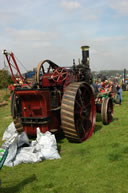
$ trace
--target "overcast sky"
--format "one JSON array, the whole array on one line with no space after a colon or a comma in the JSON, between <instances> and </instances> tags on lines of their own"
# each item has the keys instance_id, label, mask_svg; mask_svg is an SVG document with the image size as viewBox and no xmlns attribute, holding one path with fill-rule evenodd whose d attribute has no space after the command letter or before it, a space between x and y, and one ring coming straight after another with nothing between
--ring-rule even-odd
<instances>
[{"instance_id":1,"label":"overcast sky","mask_svg":"<svg viewBox=\"0 0 128 193\"><path fill-rule=\"evenodd\" d=\"M20 61L25 65L28 70L30 70L37 66L40 61L45 59L49 59L61 66L71 66L73 58L75 58L77 64L78 58L81 58L81 52L80 47L83 45L90 45L90 66L92 70L105 70L116 69L121 70L128 67L128 0L4 0L0 0L0 69L3 68L3 56L1 53L3 49L6 49L13 52Z\"/></svg>"}]
</instances>

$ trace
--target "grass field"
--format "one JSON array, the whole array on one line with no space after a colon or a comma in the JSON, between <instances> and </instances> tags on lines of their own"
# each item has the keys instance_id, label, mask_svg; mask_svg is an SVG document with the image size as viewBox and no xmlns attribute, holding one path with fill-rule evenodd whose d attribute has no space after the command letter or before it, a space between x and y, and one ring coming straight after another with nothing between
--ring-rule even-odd
<instances>
[{"instance_id":1,"label":"grass field","mask_svg":"<svg viewBox=\"0 0 128 193\"><path fill-rule=\"evenodd\" d=\"M9 100L9 90L7 89L0 89L0 103L4 101L5 101Z\"/></svg>"},{"instance_id":2,"label":"grass field","mask_svg":"<svg viewBox=\"0 0 128 193\"><path fill-rule=\"evenodd\" d=\"M109 125L104 126L98 117L96 124L95 131L90 139L80 144L71 143L65 138L58 142L58 146L60 151L61 159L57 160L47 160L39 163L31 164L21 164L17 166L10 168L4 166L0 172L0 176L2 180L2 185L0 189L0 193L128 193L128 120L128 92L124 92L122 105L114 107L114 118L113 122ZM10 106L5 106L0 108L0 144L5 128L11 123L12 119L10 115Z\"/></svg>"}]
</instances>

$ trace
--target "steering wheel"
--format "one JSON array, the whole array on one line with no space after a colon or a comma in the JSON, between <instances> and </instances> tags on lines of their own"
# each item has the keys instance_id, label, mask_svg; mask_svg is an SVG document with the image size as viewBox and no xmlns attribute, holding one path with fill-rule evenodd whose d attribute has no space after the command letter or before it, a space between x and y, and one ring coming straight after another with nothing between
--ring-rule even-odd
<instances>
[{"instance_id":1,"label":"steering wheel","mask_svg":"<svg viewBox=\"0 0 128 193\"><path fill-rule=\"evenodd\" d=\"M53 73L51 77L52 78L54 82L58 83L62 83L65 79L66 81L66 79L68 76L68 70L66 68L62 67L63 68L59 67L53 72Z\"/></svg>"}]
</instances>

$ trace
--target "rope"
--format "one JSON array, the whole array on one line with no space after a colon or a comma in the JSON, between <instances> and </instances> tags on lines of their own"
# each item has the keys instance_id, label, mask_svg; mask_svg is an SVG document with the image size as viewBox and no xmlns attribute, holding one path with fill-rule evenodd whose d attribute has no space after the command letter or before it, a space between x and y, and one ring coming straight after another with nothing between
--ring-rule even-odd
<instances>
[{"instance_id":1,"label":"rope","mask_svg":"<svg viewBox=\"0 0 128 193\"><path fill-rule=\"evenodd\" d=\"M25 70L27 73L28 70L17 57L15 56L16 59L21 65Z\"/></svg>"}]
</instances>

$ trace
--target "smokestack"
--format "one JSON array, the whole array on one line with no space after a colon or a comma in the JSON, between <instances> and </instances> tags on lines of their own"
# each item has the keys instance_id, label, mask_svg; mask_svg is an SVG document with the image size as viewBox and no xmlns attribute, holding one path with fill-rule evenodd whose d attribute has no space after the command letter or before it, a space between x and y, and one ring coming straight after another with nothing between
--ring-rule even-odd
<instances>
[{"instance_id":1,"label":"smokestack","mask_svg":"<svg viewBox=\"0 0 128 193\"><path fill-rule=\"evenodd\" d=\"M83 46L81 47L82 51L82 64L87 68L89 68L89 46Z\"/></svg>"}]
</instances>

